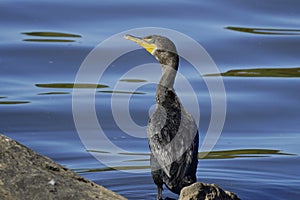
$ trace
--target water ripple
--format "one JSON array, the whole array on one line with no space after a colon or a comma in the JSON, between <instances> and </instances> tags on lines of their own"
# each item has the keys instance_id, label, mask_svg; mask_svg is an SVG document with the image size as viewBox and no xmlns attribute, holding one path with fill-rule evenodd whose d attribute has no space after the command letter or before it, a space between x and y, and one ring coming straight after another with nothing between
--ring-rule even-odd
<instances>
[{"instance_id":1,"label":"water ripple","mask_svg":"<svg viewBox=\"0 0 300 200\"><path fill-rule=\"evenodd\" d=\"M60 32L23 32L22 34L24 35L37 37L39 38L35 38L23 39L23 41L28 42L75 42L75 40L71 39L64 39L67 38L81 38L82 36L77 34L73 34ZM56 39L51 39L54 37ZM63 39L58 39L60 37ZM42 40L41 38L42 36Z\"/></svg>"},{"instance_id":2,"label":"water ripple","mask_svg":"<svg viewBox=\"0 0 300 200\"><path fill-rule=\"evenodd\" d=\"M248 33L255 34L273 35L300 35L300 29L285 29L277 28L279 29L273 28L253 28L239 27L229 26L224 28L230 30L235 31Z\"/></svg>"},{"instance_id":3,"label":"water ripple","mask_svg":"<svg viewBox=\"0 0 300 200\"><path fill-rule=\"evenodd\" d=\"M300 68L257 68L253 69L240 69L230 70L226 72L219 74L209 74L205 76L219 76L217 75L226 76L247 77L291 77L295 78L296 77L300 77Z\"/></svg>"},{"instance_id":4,"label":"water ripple","mask_svg":"<svg viewBox=\"0 0 300 200\"><path fill-rule=\"evenodd\" d=\"M198 159L203 160L203 159L208 160L232 159L243 158L262 158L280 156L298 156L295 154L287 153L279 150L269 149L236 149L232 150L215 151L207 152L198 152ZM149 163L150 159L150 153L138 152L134 153L119 153L120 155L124 155L125 160L122 160L122 163L135 162L134 165L125 165L109 167L96 168L92 169L75 169L76 171L81 172L101 172L105 171L124 170L130 170L149 169L150 167L149 165L145 165L145 162ZM97 150L89 150L87 151L99 154L111 154L107 151ZM135 159L136 156L145 156L145 159Z\"/></svg>"},{"instance_id":5,"label":"water ripple","mask_svg":"<svg viewBox=\"0 0 300 200\"><path fill-rule=\"evenodd\" d=\"M36 87L47 88L105 88L109 87L109 86L102 84L97 84L81 83L75 83L77 84L73 83L47 83L45 84L35 84Z\"/></svg>"}]
</instances>

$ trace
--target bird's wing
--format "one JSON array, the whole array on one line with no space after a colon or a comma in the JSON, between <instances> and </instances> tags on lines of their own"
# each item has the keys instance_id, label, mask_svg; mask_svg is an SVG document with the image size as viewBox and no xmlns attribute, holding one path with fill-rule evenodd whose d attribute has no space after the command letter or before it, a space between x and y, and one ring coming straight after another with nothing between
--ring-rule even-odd
<instances>
[{"instance_id":1,"label":"bird's wing","mask_svg":"<svg viewBox=\"0 0 300 200\"><path fill-rule=\"evenodd\" d=\"M169 179L174 179L172 178L178 177L179 173L183 173L187 167L193 162L193 153L198 147L198 141L196 145L194 140L197 133L197 128L195 123L191 115L185 112L182 113L181 118L180 125L175 134L171 131L175 131L170 128L166 130L164 129L165 125L166 113L157 109L150 119L147 132L148 132L149 144L151 152L158 162L158 166L162 169Z\"/></svg>"}]
</instances>

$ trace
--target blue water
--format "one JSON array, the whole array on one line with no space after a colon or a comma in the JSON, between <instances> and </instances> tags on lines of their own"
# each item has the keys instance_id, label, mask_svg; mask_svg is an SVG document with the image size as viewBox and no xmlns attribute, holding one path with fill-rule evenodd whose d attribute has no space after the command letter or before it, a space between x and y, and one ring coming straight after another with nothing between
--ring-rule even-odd
<instances>
[{"instance_id":1,"label":"blue water","mask_svg":"<svg viewBox=\"0 0 300 200\"><path fill-rule=\"evenodd\" d=\"M110 102L115 82L121 83L123 91L131 91L130 87L142 85L130 98L129 108L131 116L136 124L144 127L147 123L149 109L155 102L155 85L150 83L153 77L159 77L156 73L136 74L135 79L141 79L146 82L119 81L122 74L139 64L144 64L156 61L145 50L137 50L119 58L107 70L102 80L98 83L109 86L97 89L95 96L98 120L111 141L116 145L128 151L132 155L116 155L109 151L105 153L98 149L86 149L80 139L74 123L72 109L72 88L52 87L47 84L60 83L74 83L79 69L86 56L101 42L115 34L134 28L149 27L162 27L176 30L191 37L204 47L221 71L271 68L286 69L300 67L300 24L299 2L291 0L242 1L235 0L223 1L219 0L203 1L152 1L142 2L134 0L130 1L99 1L93 0L77 2L71 1L12 1L2 0L0 4L0 22L1 26L0 39L0 132L53 159L63 165L98 183L131 199L155 199L156 189L150 174L146 133L141 133L141 137L134 137L123 132L117 125L112 115ZM297 199L299 195L300 135L300 95L299 90L300 78L276 76L272 74L264 77L240 76L223 77L226 92L227 108L225 124L221 135L213 151L260 149L260 153L247 153L238 156L200 159L197 175L199 181L218 184L223 188L234 192L242 199L256 200L275 199ZM203 79L195 74L186 62L182 61L180 70L189 80L196 92L201 113L200 122L201 142L206 134L211 114L209 93ZM110 169L91 155L90 150L98 151L98 155L112 160L112 164L117 170ZM116 104L123 105L130 93L115 93ZM186 103L189 108L190 93L178 90L181 99L187 99ZM120 46L116 45L106 49L109 54L117 51ZM163 195L174 198L178 197L166 189ZM88 123L86 127L87 134L93 130ZM269 153L262 150L273 150L278 153ZM101 146L104 141L94 141ZM174 87L180 87L180 79ZM66 33L72 35L61 35L57 33ZM195 110L189 109L192 114Z\"/></svg>"}]
</instances>

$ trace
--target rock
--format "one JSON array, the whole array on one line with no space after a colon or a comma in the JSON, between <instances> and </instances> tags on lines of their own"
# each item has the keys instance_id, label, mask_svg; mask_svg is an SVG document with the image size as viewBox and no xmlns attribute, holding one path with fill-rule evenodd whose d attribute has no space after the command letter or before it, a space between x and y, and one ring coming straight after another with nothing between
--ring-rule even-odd
<instances>
[{"instance_id":1,"label":"rock","mask_svg":"<svg viewBox=\"0 0 300 200\"><path fill-rule=\"evenodd\" d=\"M109 190L86 179L78 175L74 172L58 164L46 157L42 156L13 140L0 134L0 199L8 200L19 199L27 200L54 199L70 199L74 200L81 199L87 200L94 199L109 199L124 200L125 198Z\"/></svg>"},{"instance_id":2,"label":"rock","mask_svg":"<svg viewBox=\"0 0 300 200\"><path fill-rule=\"evenodd\" d=\"M214 184L209 184L198 182L195 183L187 187L184 187L181 191L179 198L179 200L240 200L234 193L227 191L222 190L221 188Z\"/></svg>"}]
</instances>

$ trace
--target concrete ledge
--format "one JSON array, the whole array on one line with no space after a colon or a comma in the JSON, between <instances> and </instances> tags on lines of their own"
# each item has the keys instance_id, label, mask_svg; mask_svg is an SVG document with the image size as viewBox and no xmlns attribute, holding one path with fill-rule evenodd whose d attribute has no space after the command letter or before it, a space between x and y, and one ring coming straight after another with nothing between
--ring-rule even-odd
<instances>
[{"instance_id":1,"label":"concrete ledge","mask_svg":"<svg viewBox=\"0 0 300 200\"><path fill-rule=\"evenodd\" d=\"M7 199L11 200L16 199L32 200L49 199L49 200L56 199L69 199L76 200L82 199L86 200L93 199L104 199L124 200L125 198L109 190L82 177L70 170L58 164L46 157L40 155L17 142L5 136L0 134L0 199Z\"/></svg>"}]
</instances>

